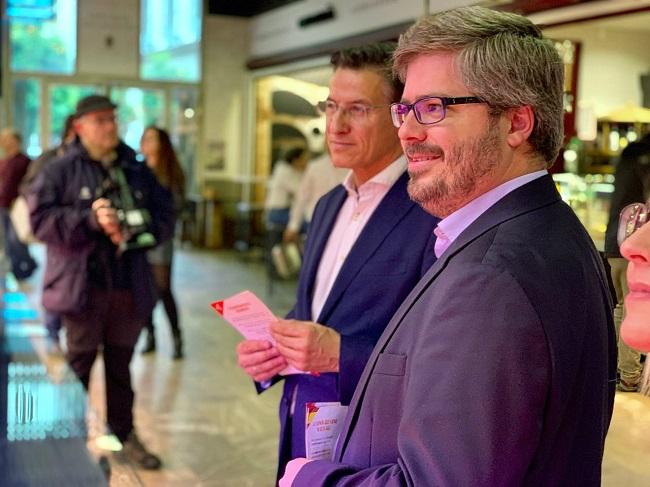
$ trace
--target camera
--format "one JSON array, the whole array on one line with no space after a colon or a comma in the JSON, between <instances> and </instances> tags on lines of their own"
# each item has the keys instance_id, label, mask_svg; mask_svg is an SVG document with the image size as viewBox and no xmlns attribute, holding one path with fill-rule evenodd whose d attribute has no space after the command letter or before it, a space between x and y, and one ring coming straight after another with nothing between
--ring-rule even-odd
<instances>
[{"instance_id":1,"label":"camera","mask_svg":"<svg viewBox=\"0 0 650 487\"><path fill-rule=\"evenodd\" d=\"M150 230L151 216L147 209L137 207L130 187L127 182L121 167L114 166L108 169L108 176L102 184L97 197L107 198L116 210L121 232L123 238L118 248L119 253L139 249L147 249L155 246L157 242Z\"/></svg>"}]
</instances>

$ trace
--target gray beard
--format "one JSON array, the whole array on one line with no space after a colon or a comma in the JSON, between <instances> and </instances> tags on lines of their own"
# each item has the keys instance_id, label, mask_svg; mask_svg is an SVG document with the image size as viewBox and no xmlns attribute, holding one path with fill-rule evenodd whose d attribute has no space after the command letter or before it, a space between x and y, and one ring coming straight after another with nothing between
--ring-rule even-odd
<instances>
[{"instance_id":1,"label":"gray beard","mask_svg":"<svg viewBox=\"0 0 650 487\"><path fill-rule=\"evenodd\" d=\"M491 125L485 133L480 138L468 143L460 143L453 146L448 154L443 154L443 162L445 166L445 177L435 181L419 182L419 175L412 174L408 184L409 197L432 215L443 218L457 210L476 197L477 188L482 181L496 169L500 159L500 152L498 148L499 139L496 127Z\"/></svg>"}]
</instances>

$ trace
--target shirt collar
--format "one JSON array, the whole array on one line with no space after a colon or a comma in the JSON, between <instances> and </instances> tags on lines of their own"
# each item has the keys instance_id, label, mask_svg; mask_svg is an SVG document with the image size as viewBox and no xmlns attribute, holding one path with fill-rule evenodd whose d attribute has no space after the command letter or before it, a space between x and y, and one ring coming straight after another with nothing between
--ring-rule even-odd
<instances>
[{"instance_id":1,"label":"shirt collar","mask_svg":"<svg viewBox=\"0 0 650 487\"><path fill-rule=\"evenodd\" d=\"M387 187L391 187L404 172L407 167L406 157L402 155L389 165L370 179L357 188L356 181L353 170L352 172L351 170L342 183L349 195L356 195L368 188L377 185Z\"/></svg>"},{"instance_id":2,"label":"shirt collar","mask_svg":"<svg viewBox=\"0 0 650 487\"><path fill-rule=\"evenodd\" d=\"M436 235L443 238L447 241L441 253L470 225L482 214L486 211L498 201L514 190L526 184L547 174L549 172L545 169L523 175L508 181L496 187L474 199L439 222L436 228Z\"/></svg>"}]
</instances>

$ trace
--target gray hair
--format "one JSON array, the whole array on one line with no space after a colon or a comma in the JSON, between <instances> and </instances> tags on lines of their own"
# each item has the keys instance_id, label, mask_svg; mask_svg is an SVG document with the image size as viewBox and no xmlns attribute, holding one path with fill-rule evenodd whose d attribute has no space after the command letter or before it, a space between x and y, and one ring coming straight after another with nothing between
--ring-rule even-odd
<instances>
[{"instance_id":1,"label":"gray hair","mask_svg":"<svg viewBox=\"0 0 650 487\"><path fill-rule=\"evenodd\" d=\"M478 7L462 7L422 18L405 33L400 36L399 43L394 55L393 70L403 81L409 63L419 56L444 52L457 53L456 63L464 83L471 92L489 105L491 115L496 116L509 108L531 105L535 117L535 124L529 140L534 152L541 156L549 167L555 161L563 141L563 64L552 42L542 36L541 30L529 20L519 15Z\"/></svg>"}]
</instances>

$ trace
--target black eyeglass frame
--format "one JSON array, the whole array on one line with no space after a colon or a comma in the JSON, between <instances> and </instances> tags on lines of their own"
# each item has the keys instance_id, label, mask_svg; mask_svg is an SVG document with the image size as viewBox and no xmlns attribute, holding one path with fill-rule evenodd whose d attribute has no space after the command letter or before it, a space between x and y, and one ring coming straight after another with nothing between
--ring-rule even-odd
<instances>
[{"instance_id":1,"label":"black eyeglass frame","mask_svg":"<svg viewBox=\"0 0 650 487\"><path fill-rule=\"evenodd\" d=\"M415 100L413 104L408 104L399 102L390 104L391 120L396 128L400 128L409 112L413 110L416 120L423 125L432 125L440 122L446 118L447 107L453 105L469 104L488 103L483 100L475 96L459 97L426 96ZM426 122L422 121L419 111L415 109L415 105L423 101L434 99L440 100L442 107L442 116L440 119L433 122ZM395 112L397 107L406 107L408 110L403 114ZM396 117L401 117L401 122L400 120Z\"/></svg>"}]
</instances>

